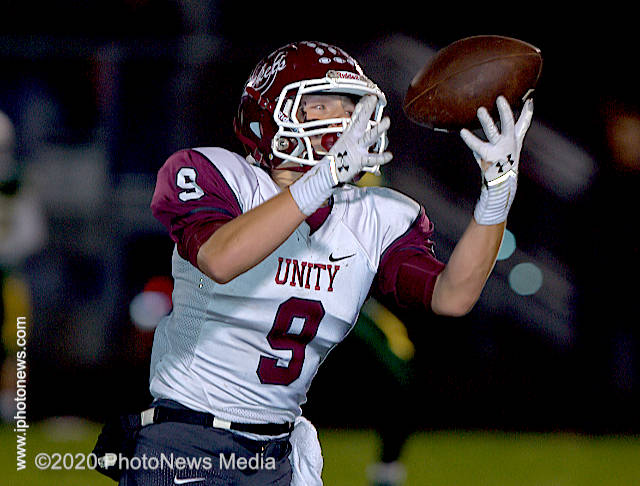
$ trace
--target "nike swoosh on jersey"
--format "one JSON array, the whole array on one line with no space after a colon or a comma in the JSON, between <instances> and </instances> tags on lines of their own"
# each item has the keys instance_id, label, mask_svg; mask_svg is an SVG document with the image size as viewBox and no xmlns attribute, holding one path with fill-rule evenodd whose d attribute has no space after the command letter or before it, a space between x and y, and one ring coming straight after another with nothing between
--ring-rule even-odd
<instances>
[{"instance_id":1,"label":"nike swoosh on jersey","mask_svg":"<svg viewBox=\"0 0 640 486\"><path fill-rule=\"evenodd\" d=\"M179 485L196 482L205 481L205 478L200 477L194 478L178 478L178 476L174 477L174 484Z\"/></svg>"},{"instance_id":2,"label":"nike swoosh on jersey","mask_svg":"<svg viewBox=\"0 0 640 486\"><path fill-rule=\"evenodd\" d=\"M335 262L349 258L355 255L355 253L353 254L348 255L340 257L333 257L333 256L332 252L329 256L329 261L334 262Z\"/></svg>"}]
</instances>

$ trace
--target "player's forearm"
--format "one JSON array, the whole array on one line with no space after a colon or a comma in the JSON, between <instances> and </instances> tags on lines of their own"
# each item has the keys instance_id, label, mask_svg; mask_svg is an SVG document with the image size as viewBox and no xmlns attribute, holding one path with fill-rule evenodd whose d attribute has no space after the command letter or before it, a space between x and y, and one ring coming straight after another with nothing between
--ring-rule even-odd
<instances>
[{"instance_id":1,"label":"player's forearm","mask_svg":"<svg viewBox=\"0 0 640 486\"><path fill-rule=\"evenodd\" d=\"M469 312L478 300L488 277L493 269L503 236L505 222L493 225L481 225L472 220L452 253L450 258L445 267L436 280L431 305L434 312L443 315L460 316Z\"/></svg>"},{"instance_id":2,"label":"player's forearm","mask_svg":"<svg viewBox=\"0 0 640 486\"><path fill-rule=\"evenodd\" d=\"M483 182L480 197L474 210L474 218L455 248L447 265L436 281L432 301L432 308L437 314L462 315L470 311L475 304L495 263L504 231L506 218L516 193L520 154L524 138L531 122L533 111L532 100L527 100L516 123L508 102L503 96L499 96L496 101L500 119L500 130L485 107L480 107L477 112L479 120L488 141L478 138L467 129L461 130L460 135L467 145L471 148L481 170Z\"/></svg>"},{"instance_id":3,"label":"player's forearm","mask_svg":"<svg viewBox=\"0 0 640 486\"><path fill-rule=\"evenodd\" d=\"M222 226L200 247L197 257L198 267L207 275L218 283L226 283L261 262L286 240L304 220L306 216L301 212L291 196L289 189L284 191L260 205L235 218Z\"/></svg>"}]
</instances>

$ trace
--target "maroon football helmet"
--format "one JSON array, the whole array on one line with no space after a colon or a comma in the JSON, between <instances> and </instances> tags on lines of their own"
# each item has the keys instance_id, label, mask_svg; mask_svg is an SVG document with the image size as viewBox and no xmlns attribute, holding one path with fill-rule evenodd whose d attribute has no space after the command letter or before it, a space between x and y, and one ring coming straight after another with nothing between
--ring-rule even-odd
<instances>
[{"instance_id":1,"label":"maroon football helmet","mask_svg":"<svg viewBox=\"0 0 640 486\"><path fill-rule=\"evenodd\" d=\"M323 155L314 151L309 137L328 134L338 137L349 123L349 118L335 118L324 120L303 121L297 118L302 95L313 93L318 94L343 94L359 97L372 93L379 100L370 122L372 126L380 122L386 102L385 94L366 77L357 62L340 48L320 42L303 41L289 44L274 51L261 61L252 72L245 86L236 118L234 122L235 133L257 163L269 168L275 168L284 161L292 161L305 166L313 166ZM385 133L371 149L376 152L383 152L387 144Z\"/></svg>"}]
</instances>

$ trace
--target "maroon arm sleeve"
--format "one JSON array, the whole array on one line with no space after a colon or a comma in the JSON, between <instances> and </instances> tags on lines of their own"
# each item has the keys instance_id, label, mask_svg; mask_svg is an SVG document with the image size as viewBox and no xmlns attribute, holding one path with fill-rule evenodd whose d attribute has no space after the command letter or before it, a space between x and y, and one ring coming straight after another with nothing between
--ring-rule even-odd
<instances>
[{"instance_id":1,"label":"maroon arm sleeve","mask_svg":"<svg viewBox=\"0 0 640 486\"><path fill-rule=\"evenodd\" d=\"M242 213L240 206L233 191L213 163L200 153L192 150L182 150L172 155L159 170L156 185L151 204L152 213L168 230L171 238L177 244L178 254L197 267L197 256L200 246L222 225Z\"/></svg>"},{"instance_id":2,"label":"maroon arm sleeve","mask_svg":"<svg viewBox=\"0 0 640 486\"><path fill-rule=\"evenodd\" d=\"M372 294L380 300L392 303L403 309L421 305L429 310L436 278L443 269L445 265L435 257L433 242L429 239L433 232L433 224L426 216L422 207L420 213L408 231L388 247L383 254L372 290Z\"/></svg>"}]
</instances>

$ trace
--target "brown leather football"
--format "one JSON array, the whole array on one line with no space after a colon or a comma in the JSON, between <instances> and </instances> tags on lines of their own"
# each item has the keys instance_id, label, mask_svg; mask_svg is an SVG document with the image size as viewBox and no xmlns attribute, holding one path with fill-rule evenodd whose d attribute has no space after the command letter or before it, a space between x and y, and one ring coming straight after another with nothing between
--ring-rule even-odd
<instances>
[{"instance_id":1,"label":"brown leather football","mask_svg":"<svg viewBox=\"0 0 640 486\"><path fill-rule=\"evenodd\" d=\"M541 73L542 59L540 50L532 45L517 39L493 35L483 35L461 39L438 51L415 76L407 90L403 105L404 112L412 122L431 128L451 131L465 127L470 128L478 126L476 111L481 106L485 106L495 118L496 114L495 100L499 95L503 95L514 110L518 109L535 88Z\"/></svg>"}]
</instances>

